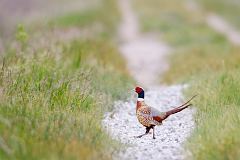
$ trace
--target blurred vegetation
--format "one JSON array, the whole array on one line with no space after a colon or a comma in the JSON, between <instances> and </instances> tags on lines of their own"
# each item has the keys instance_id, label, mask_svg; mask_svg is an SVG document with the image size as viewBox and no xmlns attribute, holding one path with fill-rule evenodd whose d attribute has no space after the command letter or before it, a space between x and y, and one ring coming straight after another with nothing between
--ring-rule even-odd
<instances>
[{"instance_id":1,"label":"blurred vegetation","mask_svg":"<svg viewBox=\"0 0 240 160\"><path fill-rule=\"evenodd\" d=\"M113 32L115 30L120 19L120 15L119 15L117 6L116 3L118 2L111 0L104 0L104 2L103 3L99 3L99 5L100 6L91 8L85 11L77 11L71 12L67 14L56 18L49 22L52 25L56 25L59 27L77 26L82 27L89 27L89 25L97 25L95 26L100 27L104 30L105 30L109 32ZM111 15L108 14L111 13Z\"/></svg>"},{"instance_id":2,"label":"blurred vegetation","mask_svg":"<svg viewBox=\"0 0 240 160\"><path fill-rule=\"evenodd\" d=\"M101 121L105 112L111 110L114 100L127 99L129 87L133 82L126 69L124 59L120 56L111 36L114 32L117 25L118 14L117 10L112 10L111 14L102 13L108 10L103 7L116 8L115 0L102 0L101 4L108 4L99 6L97 10L101 10L102 14L90 13L90 11L75 15L70 14L54 19L54 29L61 29L64 25L64 32L73 27L78 28L80 31L83 27L89 27L96 22L107 24L101 27L105 28L93 37L81 36L77 39L73 39L68 41L62 41L53 36L51 26L46 26L40 30L34 30L28 29L28 26L19 26L16 35L17 40L8 45L0 60L1 67L0 74L0 159L89 159L111 159L113 152L120 146L108 136L102 128ZM90 14L92 18L86 22L84 15L88 16ZM43 36L46 32L51 38ZM24 44L25 50L21 49L21 44ZM70 20L75 18L74 22Z\"/></svg>"},{"instance_id":3,"label":"blurred vegetation","mask_svg":"<svg viewBox=\"0 0 240 160\"><path fill-rule=\"evenodd\" d=\"M240 20L238 15L240 14L240 1L238 0L210 0L212 1L206 0L197 0L197 1L204 10L213 12L218 14L222 16L229 22L230 22L238 28L240 29Z\"/></svg>"},{"instance_id":4,"label":"blurred vegetation","mask_svg":"<svg viewBox=\"0 0 240 160\"><path fill-rule=\"evenodd\" d=\"M72 12L82 11L94 8L101 4L102 0L91 0L87 1L81 0L40 0L42 1L36 0L0 0L1 5L0 8L0 35L5 37L4 38L4 39L13 37L12 36L12 34L15 30L16 26L20 23L28 23L26 24L31 25L34 23L38 23L38 25L42 25L42 24L46 23L47 20L57 16L63 16Z\"/></svg>"},{"instance_id":5,"label":"blurred vegetation","mask_svg":"<svg viewBox=\"0 0 240 160\"><path fill-rule=\"evenodd\" d=\"M23 50L26 48L28 38L28 34L27 34L23 25L19 24L17 27L16 40L20 43L22 51Z\"/></svg>"},{"instance_id":6,"label":"blurred vegetation","mask_svg":"<svg viewBox=\"0 0 240 160\"><path fill-rule=\"evenodd\" d=\"M192 153L191 159L238 159L240 156L240 139L238 135L240 134L239 125L240 119L239 100L240 76L239 72L240 66L240 48L233 45L224 37L208 27L202 14L197 11L190 11L186 8L188 1L182 0L163 1L151 0L147 3L142 0L136 0L135 3L142 25L143 31L161 33L161 38L168 42L173 49L173 54L169 56L170 64L169 70L161 80L167 83L174 83L178 82L185 83L190 83L190 86L186 93L190 95L198 93L199 97L196 103L197 111L195 117L196 127L187 145ZM221 1L209 1L217 6ZM223 1L227 3L232 1Z\"/></svg>"}]
</instances>

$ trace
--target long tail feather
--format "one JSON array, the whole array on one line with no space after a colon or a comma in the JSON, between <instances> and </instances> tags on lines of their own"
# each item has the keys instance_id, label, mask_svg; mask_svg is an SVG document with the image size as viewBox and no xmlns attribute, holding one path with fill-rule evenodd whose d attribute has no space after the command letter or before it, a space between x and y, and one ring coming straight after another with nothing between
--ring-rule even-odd
<instances>
[{"instance_id":1,"label":"long tail feather","mask_svg":"<svg viewBox=\"0 0 240 160\"><path fill-rule=\"evenodd\" d=\"M186 105L197 96L197 94L193 96L188 100L188 101L181 105L175 108L180 108Z\"/></svg>"},{"instance_id":2,"label":"long tail feather","mask_svg":"<svg viewBox=\"0 0 240 160\"><path fill-rule=\"evenodd\" d=\"M180 108L180 107L174 109L166 112L167 117L168 116L179 112L187 108L193 104L189 104L185 106Z\"/></svg>"},{"instance_id":3,"label":"long tail feather","mask_svg":"<svg viewBox=\"0 0 240 160\"><path fill-rule=\"evenodd\" d=\"M169 111L165 112L166 113L164 117L161 119L163 120L170 116L171 115L179 112L187 108L193 104L189 104L190 101L194 99L197 95L195 95L188 100L188 101L181 105Z\"/></svg>"}]
</instances>

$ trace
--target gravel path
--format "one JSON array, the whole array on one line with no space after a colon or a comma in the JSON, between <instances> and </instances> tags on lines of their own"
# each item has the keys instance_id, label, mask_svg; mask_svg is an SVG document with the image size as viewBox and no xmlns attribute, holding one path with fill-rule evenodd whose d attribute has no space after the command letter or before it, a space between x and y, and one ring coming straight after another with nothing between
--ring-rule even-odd
<instances>
[{"instance_id":1,"label":"gravel path","mask_svg":"<svg viewBox=\"0 0 240 160\"><path fill-rule=\"evenodd\" d=\"M136 100L132 101L131 100L126 102L120 101L116 102L113 111L106 114L103 121L103 125L113 138L118 140L128 146L113 156L114 159L137 159L141 160L150 159L169 159L167 160L175 159L179 160L185 157L187 152L183 147L184 143L194 127L193 114L195 110L187 109L179 113L169 117L161 126L156 127L156 139L154 140L151 135L139 139L133 137L145 132L145 128L138 123L135 113L137 111L135 110ZM120 37L123 43L118 47L128 62L128 68L138 83L146 88L146 103L162 111L166 111L182 103L183 99L182 91L185 87L183 85L167 86L162 86L158 84L158 79L163 72L167 70L168 66L165 58L169 51L169 47L158 39L150 35L144 35L140 33L137 19L131 8L130 1L128 0L119 0L119 6L123 16L123 21L120 27Z\"/></svg>"},{"instance_id":2,"label":"gravel path","mask_svg":"<svg viewBox=\"0 0 240 160\"><path fill-rule=\"evenodd\" d=\"M109 132L115 139L119 140L123 143L128 144L127 148L123 150L114 157L116 159L147 159L170 160L174 159L178 160L183 159L186 155L182 145L189 135L194 126L194 122L192 116L193 110L188 109L183 111L168 118L161 126L155 127L156 139L152 139L152 135L146 136L139 139L133 137L145 132L145 128L141 126L138 122L136 118L135 111L135 101L123 102L120 101L115 103L115 110L111 113L107 113L103 123ZM149 105L154 106L161 111L165 111L170 109L174 106L178 105L183 102L181 101L182 95L183 86L171 86L169 87L160 87L155 89L151 89L146 92L146 101Z\"/></svg>"}]
</instances>

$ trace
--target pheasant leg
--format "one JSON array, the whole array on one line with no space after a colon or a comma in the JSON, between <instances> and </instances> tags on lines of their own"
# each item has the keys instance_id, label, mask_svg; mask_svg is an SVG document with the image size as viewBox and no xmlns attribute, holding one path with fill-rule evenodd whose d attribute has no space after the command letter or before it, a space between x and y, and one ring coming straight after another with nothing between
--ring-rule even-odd
<instances>
[{"instance_id":1,"label":"pheasant leg","mask_svg":"<svg viewBox=\"0 0 240 160\"><path fill-rule=\"evenodd\" d=\"M136 138L140 138L148 134L151 128L150 127L146 127L146 132L144 134L137 136L136 137Z\"/></svg>"},{"instance_id":2,"label":"pheasant leg","mask_svg":"<svg viewBox=\"0 0 240 160\"><path fill-rule=\"evenodd\" d=\"M153 139L157 139L155 137L155 131L154 127L152 127L153 131Z\"/></svg>"}]
</instances>

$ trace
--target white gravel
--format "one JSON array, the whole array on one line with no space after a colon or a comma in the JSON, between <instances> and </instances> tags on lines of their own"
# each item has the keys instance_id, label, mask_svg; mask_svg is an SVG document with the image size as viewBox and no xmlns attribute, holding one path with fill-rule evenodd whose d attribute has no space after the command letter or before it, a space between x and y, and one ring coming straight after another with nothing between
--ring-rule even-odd
<instances>
[{"instance_id":1,"label":"white gravel","mask_svg":"<svg viewBox=\"0 0 240 160\"><path fill-rule=\"evenodd\" d=\"M136 136L145 133L145 127L141 126L137 120L136 115L136 100L131 100L126 102L120 101L115 103L113 111L106 114L102 124L113 138L118 140L124 144L127 144L125 148L113 155L113 159L124 159L128 160L134 159L143 160L148 159L171 160L175 159L178 160L186 158L187 152L183 146L184 143L194 127L193 115L194 111L191 109L187 109L181 112L171 116L160 126L155 127L156 140L152 139L152 135L147 135L141 138L133 138ZM158 80L160 76L167 68L166 56L169 51L169 47L158 39L151 36L147 36L140 33L137 19L131 8L130 0L119 0L119 4L123 17L123 22L120 28L120 37L123 43L118 47L128 62L128 68L138 83L146 89L146 95L145 100L147 104L160 110L161 111L167 111L183 103L183 98L182 91L185 87L181 85L165 86L159 85Z\"/></svg>"}]
</instances>

